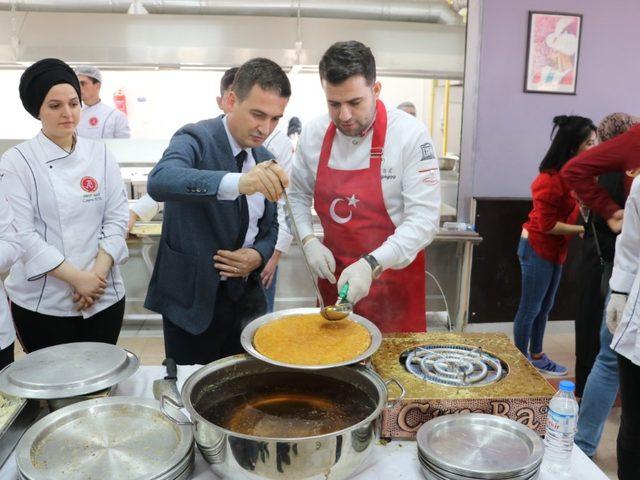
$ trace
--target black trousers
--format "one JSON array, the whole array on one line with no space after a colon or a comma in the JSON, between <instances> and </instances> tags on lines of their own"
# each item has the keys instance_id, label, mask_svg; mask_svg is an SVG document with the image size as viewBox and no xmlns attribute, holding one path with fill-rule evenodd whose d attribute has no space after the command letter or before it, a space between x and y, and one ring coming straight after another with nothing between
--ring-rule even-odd
<instances>
[{"instance_id":1,"label":"black trousers","mask_svg":"<svg viewBox=\"0 0 640 480\"><path fill-rule=\"evenodd\" d=\"M0 370L1 370L14 361L14 344L13 342L5 348L0 350Z\"/></svg>"},{"instance_id":2,"label":"black trousers","mask_svg":"<svg viewBox=\"0 0 640 480\"><path fill-rule=\"evenodd\" d=\"M622 355L618 355L620 386L620 392L622 407L621 419L617 442L618 480L640 480L640 367Z\"/></svg>"},{"instance_id":3,"label":"black trousers","mask_svg":"<svg viewBox=\"0 0 640 480\"><path fill-rule=\"evenodd\" d=\"M600 348L599 335L604 309L604 298L601 292L601 279L603 270L598 256L585 247L580 268L580 294L575 324L575 351L576 359L575 368L576 386L575 393L577 397L582 397L587 378L590 372Z\"/></svg>"},{"instance_id":4,"label":"black trousers","mask_svg":"<svg viewBox=\"0 0 640 480\"><path fill-rule=\"evenodd\" d=\"M252 320L266 313L267 308L266 295L257 275L252 275L248 280L242 296L235 301L229 294L229 288L225 282L221 282L217 292L214 316L208 328L203 333L196 335L191 334L175 324L168 318L163 316L164 341L166 357L174 359L178 365L207 364L224 357L244 352L240 342L240 335L244 327Z\"/></svg>"},{"instance_id":5,"label":"black trousers","mask_svg":"<svg viewBox=\"0 0 640 480\"><path fill-rule=\"evenodd\" d=\"M81 316L67 317L50 316L30 311L12 303L11 308L17 335L23 347L27 353L50 346L67 343L78 342L99 342L116 344L122 325L125 307L125 300L124 298L106 309L86 319Z\"/></svg>"}]
</instances>

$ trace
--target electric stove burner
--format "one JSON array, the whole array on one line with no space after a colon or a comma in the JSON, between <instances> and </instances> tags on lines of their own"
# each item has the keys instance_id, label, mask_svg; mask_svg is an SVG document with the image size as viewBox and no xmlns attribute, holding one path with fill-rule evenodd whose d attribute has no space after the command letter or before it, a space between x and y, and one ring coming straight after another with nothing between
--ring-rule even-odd
<instances>
[{"instance_id":1,"label":"electric stove burner","mask_svg":"<svg viewBox=\"0 0 640 480\"><path fill-rule=\"evenodd\" d=\"M409 351L405 363L406 369L414 375L428 382L446 385L463 387L488 385L499 381L507 373L500 359L483 351L482 349L456 345L424 345Z\"/></svg>"}]
</instances>

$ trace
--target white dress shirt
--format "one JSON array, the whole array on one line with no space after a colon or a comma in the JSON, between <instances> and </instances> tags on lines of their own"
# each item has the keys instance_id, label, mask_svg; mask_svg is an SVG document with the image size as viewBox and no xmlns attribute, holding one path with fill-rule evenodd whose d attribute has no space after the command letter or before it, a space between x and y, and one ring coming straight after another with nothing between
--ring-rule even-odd
<instances>
[{"instance_id":1,"label":"white dress shirt","mask_svg":"<svg viewBox=\"0 0 640 480\"><path fill-rule=\"evenodd\" d=\"M14 222L24 253L11 269L5 284L10 299L23 308L47 315L60 316L78 316L73 299L73 287L65 282L47 274L65 261L82 270L91 270L99 250L103 250L113 258L114 264L109 275L105 292L91 307L81 312L85 318L104 310L124 297L124 285L117 265L127 261L128 253L125 239L129 215L124 185L118 164L104 144L78 137L74 150L69 154L40 132L36 137L8 150L0 161L0 186L13 210L15 217Z\"/></svg>"},{"instance_id":2,"label":"white dress shirt","mask_svg":"<svg viewBox=\"0 0 640 480\"><path fill-rule=\"evenodd\" d=\"M611 290L619 292L628 293L628 298L621 321L615 333L610 347L640 367L640 274L639 270L640 256L640 177L636 177L633 182L631 190L625 205L622 231L616 241L614 264L610 285Z\"/></svg>"},{"instance_id":3,"label":"white dress shirt","mask_svg":"<svg viewBox=\"0 0 640 480\"><path fill-rule=\"evenodd\" d=\"M239 189L239 180L242 174L251 170L257 164L252 154L251 148L245 148L247 155L240 173L233 172L225 175L220 182L217 197L220 200L235 200L240 196ZM258 222L264 214L266 198L260 193L256 193L247 196L247 200L249 215L249 222L243 245L243 249L252 246L258 233ZM243 149L232 136L227 125L227 117L223 117L223 123L232 152L232 156L236 157Z\"/></svg>"},{"instance_id":4,"label":"white dress shirt","mask_svg":"<svg viewBox=\"0 0 640 480\"><path fill-rule=\"evenodd\" d=\"M437 232L439 224L440 194L440 178L435 150L426 126L410 115L394 108L387 110L387 129L381 173L382 192L385 206L391 220L396 227L395 232L372 252L362 251L362 255L371 253L383 268L403 268L413 261L418 253L431 243ZM313 233L311 206L313 201L316 178L322 144L330 120L328 114L310 121L303 130L296 151L292 173L292 181L289 197L301 238ZM373 132L372 128L364 137L349 137L337 130L328 164L331 169L344 170L356 170L369 168Z\"/></svg>"},{"instance_id":5,"label":"white dress shirt","mask_svg":"<svg viewBox=\"0 0 640 480\"><path fill-rule=\"evenodd\" d=\"M7 272L23 253L17 233L13 223L13 213L4 195L0 194L0 273ZM1 279L0 282L0 349L5 349L15 341L15 331L7 298Z\"/></svg>"},{"instance_id":6,"label":"white dress shirt","mask_svg":"<svg viewBox=\"0 0 640 480\"><path fill-rule=\"evenodd\" d=\"M120 111L108 105L101 101L95 104L90 106L86 105L82 109L80 122L77 127L77 132L79 136L93 139L116 138L130 138L131 134L127 117Z\"/></svg>"}]
</instances>

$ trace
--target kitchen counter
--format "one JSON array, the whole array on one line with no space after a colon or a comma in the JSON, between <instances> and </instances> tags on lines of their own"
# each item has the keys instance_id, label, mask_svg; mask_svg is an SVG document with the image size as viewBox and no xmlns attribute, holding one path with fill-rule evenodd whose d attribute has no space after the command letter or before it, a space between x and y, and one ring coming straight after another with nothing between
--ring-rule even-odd
<instances>
[{"instance_id":1,"label":"kitchen counter","mask_svg":"<svg viewBox=\"0 0 640 480\"><path fill-rule=\"evenodd\" d=\"M378 443L374 446L374 450L365 463L352 478L352 480L387 480L391 478L398 480L423 480L418 461L415 442L405 441L393 441L385 445ZM153 380L164 377L166 368L159 366L143 366L129 379L118 385L115 394L152 398L152 386ZM571 469L571 480L607 480L607 477L578 447L574 446ZM214 474L196 449L196 464L192 480L222 480ZM0 480L18 480L17 469L15 463L15 457L13 453L0 472ZM190 374L199 368L198 366L187 366L178 368L178 381L179 387ZM554 480L552 476L542 473L538 478L542 480Z\"/></svg>"},{"instance_id":2,"label":"kitchen counter","mask_svg":"<svg viewBox=\"0 0 640 480\"><path fill-rule=\"evenodd\" d=\"M438 318L447 318L441 312L449 311L452 330L463 331L467 322L473 249L482 239L476 232L448 230L441 229L426 250L427 258L427 311L438 312ZM131 256L129 262L121 267L127 291L127 308L125 320L156 318L155 314L143 309L142 305L154 263L158 240L162 227L161 222L138 222L131 231L142 238L128 240ZM300 249L293 244L288 253L282 256L279 266L279 280L276 295L276 310L315 305L315 295L305 267ZM314 228L317 236L321 239L323 234L321 226L317 223Z\"/></svg>"}]
</instances>

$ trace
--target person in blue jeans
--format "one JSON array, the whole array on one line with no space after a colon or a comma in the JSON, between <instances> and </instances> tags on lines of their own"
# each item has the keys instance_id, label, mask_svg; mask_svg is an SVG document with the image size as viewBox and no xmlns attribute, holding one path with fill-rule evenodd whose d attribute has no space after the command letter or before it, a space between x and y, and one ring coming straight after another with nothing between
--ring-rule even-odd
<instances>
[{"instance_id":1,"label":"person in blue jeans","mask_svg":"<svg viewBox=\"0 0 640 480\"><path fill-rule=\"evenodd\" d=\"M554 375L566 375L567 368L555 362L544 353L543 346L544 333L549 313L552 309L562 273L562 267L566 259L570 237L584 232L583 225L577 225L579 207L570 190L565 184L559 172L566 162L575 155L596 145L596 126L586 117L561 115L554 118L553 134L557 130L550 146L539 167L539 174L531 185L533 206L528 221L524 224L517 252L521 267L522 285L520 304L514 320L514 341L519 350L529 358L534 367L545 374Z\"/></svg>"},{"instance_id":2,"label":"person in blue jeans","mask_svg":"<svg viewBox=\"0 0 640 480\"><path fill-rule=\"evenodd\" d=\"M619 387L618 366L617 355L610 347L613 336L603 319L600 331L600 349L587 380L582 398L578 420L575 442L587 456L593 457L600 441L606 419L610 412L615 400ZM605 305L609 303L610 292L605 301Z\"/></svg>"}]
</instances>

